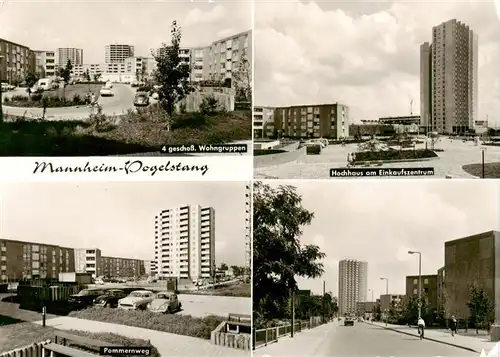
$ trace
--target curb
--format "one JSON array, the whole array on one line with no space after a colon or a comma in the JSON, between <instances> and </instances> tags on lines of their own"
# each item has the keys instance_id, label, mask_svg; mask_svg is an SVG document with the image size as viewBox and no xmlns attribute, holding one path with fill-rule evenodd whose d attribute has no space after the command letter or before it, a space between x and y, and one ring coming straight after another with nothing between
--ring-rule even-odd
<instances>
[{"instance_id":1,"label":"curb","mask_svg":"<svg viewBox=\"0 0 500 357\"><path fill-rule=\"evenodd\" d=\"M482 352L472 348L471 348L448 342L435 339L426 337L423 339L427 340L447 345L465 350L476 353L480 353ZM420 337L419 336L412 333L399 330L388 327L377 325L370 324L373 326L389 330L403 334L412 336L416 337Z\"/></svg>"}]
</instances>

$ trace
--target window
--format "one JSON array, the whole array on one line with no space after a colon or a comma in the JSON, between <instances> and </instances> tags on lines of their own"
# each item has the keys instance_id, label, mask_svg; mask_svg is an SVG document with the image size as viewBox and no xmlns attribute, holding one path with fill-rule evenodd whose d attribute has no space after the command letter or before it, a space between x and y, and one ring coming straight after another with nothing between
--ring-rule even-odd
<instances>
[{"instance_id":1,"label":"window","mask_svg":"<svg viewBox=\"0 0 500 357\"><path fill-rule=\"evenodd\" d=\"M417 289L413 289L413 294L417 294L418 290Z\"/></svg>"},{"instance_id":2,"label":"window","mask_svg":"<svg viewBox=\"0 0 500 357\"><path fill-rule=\"evenodd\" d=\"M418 279L414 279L413 282L414 285L417 285L418 283Z\"/></svg>"},{"instance_id":3,"label":"window","mask_svg":"<svg viewBox=\"0 0 500 357\"><path fill-rule=\"evenodd\" d=\"M428 278L424 279L424 284L426 284L427 286L428 282L428 279L426 279Z\"/></svg>"}]
</instances>

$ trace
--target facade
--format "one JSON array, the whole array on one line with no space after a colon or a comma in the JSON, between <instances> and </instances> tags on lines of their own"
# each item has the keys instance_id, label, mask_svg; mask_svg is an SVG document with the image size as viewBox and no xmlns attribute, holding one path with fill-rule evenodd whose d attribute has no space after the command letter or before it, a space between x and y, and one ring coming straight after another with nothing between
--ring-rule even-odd
<instances>
[{"instance_id":1,"label":"facade","mask_svg":"<svg viewBox=\"0 0 500 357\"><path fill-rule=\"evenodd\" d=\"M378 123L385 125L419 125L420 123L420 116L400 116L396 117L385 117L379 118Z\"/></svg>"},{"instance_id":2,"label":"facade","mask_svg":"<svg viewBox=\"0 0 500 357\"><path fill-rule=\"evenodd\" d=\"M94 80L95 76L99 74L99 80L104 82L109 81L121 83L130 83L137 80L137 72L131 72L133 69L137 70L135 57L128 62L120 63L89 64L77 65L73 66L71 73L74 78L84 79L87 72L90 74L92 80Z\"/></svg>"},{"instance_id":3,"label":"facade","mask_svg":"<svg viewBox=\"0 0 500 357\"><path fill-rule=\"evenodd\" d=\"M78 65L82 65L84 61L83 54L83 49L75 48L58 48L57 51L57 64L61 67L65 67L67 64L68 60L70 61L73 66Z\"/></svg>"},{"instance_id":4,"label":"facade","mask_svg":"<svg viewBox=\"0 0 500 357\"><path fill-rule=\"evenodd\" d=\"M143 261L144 269L144 275L148 276L148 277L153 275L153 265L151 260L145 260Z\"/></svg>"},{"instance_id":5,"label":"facade","mask_svg":"<svg viewBox=\"0 0 500 357\"><path fill-rule=\"evenodd\" d=\"M134 46L123 44L111 44L105 46L105 63L124 63L125 59L130 57L134 57Z\"/></svg>"},{"instance_id":6,"label":"facade","mask_svg":"<svg viewBox=\"0 0 500 357\"><path fill-rule=\"evenodd\" d=\"M465 24L455 19L443 23L433 28L433 38L432 43L426 42L420 46L420 81L421 125L425 126L428 131L435 131L439 133L463 133L474 128L475 123L478 119L478 36Z\"/></svg>"},{"instance_id":7,"label":"facade","mask_svg":"<svg viewBox=\"0 0 500 357\"><path fill-rule=\"evenodd\" d=\"M29 72L35 72L35 68L36 64L34 52L29 47L6 40L0 38L0 81L4 82L13 83L21 82Z\"/></svg>"},{"instance_id":8,"label":"facade","mask_svg":"<svg viewBox=\"0 0 500 357\"><path fill-rule=\"evenodd\" d=\"M254 138L257 139L263 138L267 138L273 136L274 130L268 131L269 127L268 124L274 122L274 108L270 107L253 107L253 124Z\"/></svg>"},{"instance_id":9,"label":"facade","mask_svg":"<svg viewBox=\"0 0 500 357\"><path fill-rule=\"evenodd\" d=\"M402 308L402 304L405 298L405 295L397 294L384 294L380 296L380 308L382 313L386 313L387 312L392 308Z\"/></svg>"},{"instance_id":10,"label":"facade","mask_svg":"<svg viewBox=\"0 0 500 357\"><path fill-rule=\"evenodd\" d=\"M198 205L184 205L161 211L155 218L155 266L157 275L161 277L174 277L193 280L213 277L215 273L215 210L211 207L202 207Z\"/></svg>"},{"instance_id":11,"label":"facade","mask_svg":"<svg viewBox=\"0 0 500 357\"><path fill-rule=\"evenodd\" d=\"M144 80L152 77L153 73L156 68L156 60L152 57L130 57L124 60L125 65L124 70L127 73L136 75L136 81L144 81Z\"/></svg>"},{"instance_id":12,"label":"facade","mask_svg":"<svg viewBox=\"0 0 500 357\"><path fill-rule=\"evenodd\" d=\"M101 267L102 275L107 278L115 277L122 278L136 278L145 275L145 268L143 260L127 258L102 256L101 259Z\"/></svg>"},{"instance_id":13,"label":"facade","mask_svg":"<svg viewBox=\"0 0 500 357\"><path fill-rule=\"evenodd\" d=\"M375 310L377 305L378 304L374 301L370 302L358 302L357 305L357 316L363 316L367 313L373 313Z\"/></svg>"},{"instance_id":14,"label":"facade","mask_svg":"<svg viewBox=\"0 0 500 357\"><path fill-rule=\"evenodd\" d=\"M367 263L355 260L349 260L341 260L339 264L339 314L342 316L346 314L352 314L356 313L358 302L365 302L367 297Z\"/></svg>"},{"instance_id":15,"label":"facade","mask_svg":"<svg viewBox=\"0 0 500 357\"><path fill-rule=\"evenodd\" d=\"M438 274L434 275L421 275L421 281L422 295L426 296L429 309L433 311L437 311L438 307ZM411 276L406 276L406 297L418 297L418 285L419 275L413 275Z\"/></svg>"},{"instance_id":16,"label":"facade","mask_svg":"<svg viewBox=\"0 0 500 357\"><path fill-rule=\"evenodd\" d=\"M102 262L101 257L101 250L96 248L79 248L75 250L75 273L91 273L93 278L102 276L102 271L101 266Z\"/></svg>"},{"instance_id":17,"label":"facade","mask_svg":"<svg viewBox=\"0 0 500 357\"><path fill-rule=\"evenodd\" d=\"M324 137L326 138L341 139L349 137L349 107L338 103L333 104L308 105L285 107L279 107L275 109L274 116L274 128L280 135L285 137L316 138Z\"/></svg>"},{"instance_id":18,"label":"facade","mask_svg":"<svg viewBox=\"0 0 500 357\"><path fill-rule=\"evenodd\" d=\"M494 231L486 232L450 241L445 242L445 257L443 293L443 297L446 316L454 315L458 318L466 318L470 314L467 305L469 298L469 292L470 286L474 285L484 290L492 302L496 302L500 301L500 232ZM500 321L500 306L496 303L495 318Z\"/></svg>"},{"instance_id":19,"label":"facade","mask_svg":"<svg viewBox=\"0 0 500 357\"><path fill-rule=\"evenodd\" d=\"M438 313L442 314L443 312L444 314L444 302L445 304L444 295L444 288L445 268L443 267L437 270L437 295Z\"/></svg>"},{"instance_id":20,"label":"facade","mask_svg":"<svg viewBox=\"0 0 500 357\"><path fill-rule=\"evenodd\" d=\"M25 280L23 279L44 278L58 279L59 273L66 272L75 272L75 264L74 249L53 245L19 241L15 240L0 239L0 282L7 282Z\"/></svg>"},{"instance_id":21,"label":"facade","mask_svg":"<svg viewBox=\"0 0 500 357\"><path fill-rule=\"evenodd\" d=\"M58 66L56 62L56 51L43 51L37 50L34 51L35 61L35 72L40 78L51 77L55 77Z\"/></svg>"}]
</instances>

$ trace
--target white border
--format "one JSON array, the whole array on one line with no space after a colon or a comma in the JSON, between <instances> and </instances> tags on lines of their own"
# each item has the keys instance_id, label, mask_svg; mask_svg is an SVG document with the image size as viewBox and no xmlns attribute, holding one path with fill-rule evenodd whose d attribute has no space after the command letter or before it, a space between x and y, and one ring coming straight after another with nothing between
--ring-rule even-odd
<instances>
[{"instance_id":1,"label":"white border","mask_svg":"<svg viewBox=\"0 0 500 357\"><path fill-rule=\"evenodd\" d=\"M248 155L236 156L188 157L171 157L167 156L149 157L130 156L126 157L9 157L0 159L0 181L134 181L251 181L253 176L253 156ZM183 167L197 166L199 171L174 171L171 167L179 165ZM61 168L77 168L81 172L61 172ZM42 173L40 168L34 173L37 164L48 164ZM201 174L203 169L207 169L205 174Z\"/></svg>"}]
</instances>

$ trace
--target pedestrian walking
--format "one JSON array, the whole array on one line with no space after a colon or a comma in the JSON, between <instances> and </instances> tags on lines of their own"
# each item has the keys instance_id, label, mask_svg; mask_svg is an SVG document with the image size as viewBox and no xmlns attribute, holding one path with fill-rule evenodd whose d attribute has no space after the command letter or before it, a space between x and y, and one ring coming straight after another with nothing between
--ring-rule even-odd
<instances>
[{"instance_id":1,"label":"pedestrian walking","mask_svg":"<svg viewBox=\"0 0 500 357\"><path fill-rule=\"evenodd\" d=\"M457 331L458 323L455 317L455 316L452 315L450 322L450 325L451 335L454 337Z\"/></svg>"},{"instance_id":2,"label":"pedestrian walking","mask_svg":"<svg viewBox=\"0 0 500 357\"><path fill-rule=\"evenodd\" d=\"M352 158L351 153L348 153L347 158L347 167L350 167L351 166Z\"/></svg>"}]
</instances>

